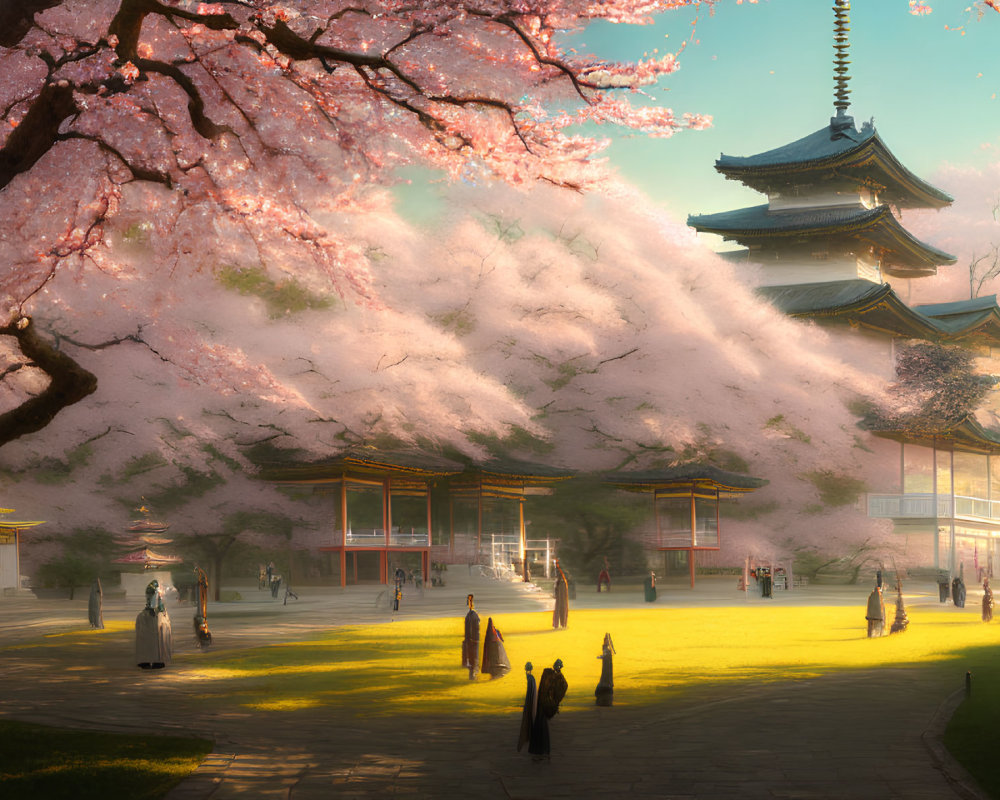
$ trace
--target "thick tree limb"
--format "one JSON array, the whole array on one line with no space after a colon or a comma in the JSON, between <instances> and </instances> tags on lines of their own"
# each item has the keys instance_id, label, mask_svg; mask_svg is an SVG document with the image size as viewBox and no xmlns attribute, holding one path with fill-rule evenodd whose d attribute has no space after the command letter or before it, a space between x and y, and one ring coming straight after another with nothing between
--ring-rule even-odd
<instances>
[{"instance_id":1,"label":"thick tree limb","mask_svg":"<svg viewBox=\"0 0 1000 800\"><path fill-rule=\"evenodd\" d=\"M37 161L49 151L57 139L61 123L77 112L72 88L67 84L48 84L43 88L18 126L10 135L0 151L0 189L6 187L15 176L31 169Z\"/></svg>"},{"instance_id":2,"label":"thick tree limb","mask_svg":"<svg viewBox=\"0 0 1000 800\"><path fill-rule=\"evenodd\" d=\"M0 415L0 446L26 435L40 431L48 425L61 410L82 400L97 389L97 378L64 353L56 349L47 341L39 336L28 317L22 317L15 322L0 328L0 335L11 336L17 341L21 354L37 368L50 377L50 384L37 396L29 399L16 408Z\"/></svg>"},{"instance_id":3,"label":"thick tree limb","mask_svg":"<svg viewBox=\"0 0 1000 800\"><path fill-rule=\"evenodd\" d=\"M11 47L20 42L32 26L35 14L60 4L63 0L0 0L0 47Z\"/></svg>"}]
</instances>

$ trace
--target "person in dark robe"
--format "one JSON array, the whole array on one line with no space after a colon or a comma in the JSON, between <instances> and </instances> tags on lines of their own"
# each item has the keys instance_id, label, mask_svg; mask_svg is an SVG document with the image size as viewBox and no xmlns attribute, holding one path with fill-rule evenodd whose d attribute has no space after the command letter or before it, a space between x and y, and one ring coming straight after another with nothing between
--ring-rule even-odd
<instances>
[{"instance_id":1,"label":"person in dark robe","mask_svg":"<svg viewBox=\"0 0 1000 800\"><path fill-rule=\"evenodd\" d=\"M956 607L964 608L966 597L966 588L964 580L964 564L960 564L960 568L959 575L955 577L952 583L952 599Z\"/></svg>"},{"instance_id":2,"label":"person in dark robe","mask_svg":"<svg viewBox=\"0 0 1000 800\"><path fill-rule=\"evenodd\" d=\"M598 577L597 590L600 594L603 583L607 585L607 591L611 591L611 582L609 570L609 563L606 557L603 560L603 566Z\"/></svg>"},{"instance_id":3,"label":"person in dark robe","mask_svg":"<svg viewBox=\"0 0 1000 800\"><path fill-rule=\"evenodd\" d=\"M866 614L867 626L867 634L868 638L875 638L880 637L884 634L885 612L882 591L877 585L872 591L868 598Z\"/></svg>"},{"instance_id":4,"label":"person in dark robe","mask_svg":"<svg viewBox=\"0 0 1000 800\"><path fill-rule=\"evenodd\" d=\"M467 599L468 610L465 619L465 634L462 646L462 663L469 671L469 680L475 679L478 672L479 664L478 654L480 635L480 618L474 607L474 594L468 594Z\"/></svg>"},{"instance_id":5,"label":"person in dark robe","mask_svg":"<svg viewBox=\"0 0 1000 800\"><path fill-rule=\"evenodd\" d=\"M982 620L989 623L993 617L994 600L992 590L989 583L988 575L983 581L982 614Z\"/></svg>"},{"instance_id":6,"label":"person in dark robe","mask_svg":"<svg viewBox=\"0 0 1000 800\"><path fill-rule=\"evenodd\" d=\"M651 571L644 581L644 598L646 602L654 602L656 599L656 579L655 572Z\"/></svg>"},{"instance_id":7,"label":"person in dark robe","mask_svg":"<svg viewBox=\"0 0 1000 800\"><path fill-rule=\"evenodd\" d=\"M135 628L136 634L135 652L136 662L143 669L161 669L171 660L172 640L170 620L162 601L158 581L152 580L146 589L146 605L136 618Z\"/></svg>"},{"instance_id":8,"label":"person in dark robe","mask_svg":"<svg viewBox=\"0 0 1000 800\"><path fill-rule=\"evenodd\" d=\"M560 566L558 559L554 562L557 575L554 589L555 603L552 626L557 629L567 627L569 602L568 581L565 574Z\"/></svg>"},{"instance_id":9,"label":"person in dark robe","mask_svg":"<svg viewBox=\"0 0 1000 800\"><path fill-rule=\"evenodd\" d=\"M526 691L517 746L517 752L521 751L525 744L530 742L534 719L537 712L537 688L535 679L532 673L533 667L532 662L527 662L525 666L526 678Z\"/></svg>"},{"instance_id":10,"label":"person in dark robe","mask_svg":"<svg viewBox=\"0 0 1000 800\"><path fill-rule=\"evenodd\" d=\"M566 693L568 686L566 679L562 673L562 661L558 658L551 668L544 668L538 688L537 712L534 719L529 745L529 752L538 759L550 757L551 746L549 721L558 712L560 704Z\"/></svg>"},{"instance_id":11,"label":"person in dark robe","mask_svg":"<svg viewBox=\"0 0 1000 800\"><path fill-rule=\"evenodd\" d=\"M773 598L773 579L770 567L763 567L759 569L760 575L760 580L761 594L762 598Z\"/></svg>"},{"instance_id":12,"label":"person in dark robe","mask_svg":"<svg viewBox=\"0 0 1000 800\"><path fill-rule=\"evenodd\" d=\"M196 564L194 570L196 578L197 607L194 619L194 628L197 640L200 646L211 645L212 637L207 624L208 581L206 573Z\"/></svg>"},{"instance_id":13,"label":"person in dark robe","mask_svg":"<svg viewBox=\"0 0 1000 800\"><path fill-rule=\"evenodd\" d=\"M613 702L613 656L616 652L611 638L610 633L606 633L602 647L602 653L598 658L603 661L600 679L595 691L596 705L601 706L611 706Z\"/></svg>"},{"instance_id":14,"label":"person in dark robe","mask_svg":"<svg viewBox=\"0 0 1000 800\"><path fill-rule=\"evenodd\" d=\"M500 631L495 626L490 616L484 638L484 644L481 671L485 674L489 674L493 678L500 678L507 674L511 668Z\"/></svg>"},{"instance_id":15,"label":"person in dark robe","mask_svg":"<svg viewBox=\"0 0 1000 800\"><path fill-rule=\"evenodd\" d=\"M950 577L947 570L938 570L937 577L937 581L939 589L939 601L942 603L946 603L950 596Z\"/></svg>"},{"instance_id":16,"label":"person in dark robe","mask_svg":"<svg viewBox=\"0 0 1000 800\"><path fill-rule=\"evenodd\" d=\"M890 634L906 631L908 625L908 618L905 609L903 597L901 589L901 582L897 579L896 586L897 594L895 616L894 620L890 628Z\"/></svg>"},{"instance_id":17,"label":"person in dark robe","mask_svg":"<svg viewBox=\"0 0 1000 800\"><path fill-rule=\"evenodd\" d=\"M88 617L91 628L98 629L104 629L103 616L103 592L101 583L98 577L92 583L88 604Z\"/></svg>"}]
</instances>

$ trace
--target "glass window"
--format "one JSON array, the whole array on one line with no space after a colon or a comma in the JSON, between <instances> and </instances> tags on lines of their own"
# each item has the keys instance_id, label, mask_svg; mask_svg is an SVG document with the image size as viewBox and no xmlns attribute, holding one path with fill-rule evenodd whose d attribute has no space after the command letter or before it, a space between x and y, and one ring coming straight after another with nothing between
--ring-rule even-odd
<instances>
[{"instance_id":1,"label":"glass window","mask_svg":"<svg viewBox=\"0 0 1000 800\"><path fill-rule=\"evenodd\" d=\"M696 498L695 502L696 512L696 528L695 545L703 547L719 547L718 516L717 512L718 508L717 500L713 499Z\"/></svg>"},{"instance_id":2,"label":"glass window","mask_svg":"<svg viewBox=\"0 0 1000 800\"><path fill-rule=\"evenodd\" d=\"M955 491L956 496L984 498L988 496L989 487L987 464L987 456L982 454L954 452L954 469Z\"/></svg>"},{"instance_id":3,"label":"glass window","mask_svg":"<svg viewBox=\"0 0 1000 800\"><path fill-rule=\"evenodd\" d=\"M483 536L496 535L507 537L512 536L520 538L520 499L510 498L483 497Z\"/></svg>"},{"instance_id":4,"label":"glass window","mask_svg":"<svg viewBox=\"0 0 1000 800\"><path fill-rule=\"evenodd\" d=\"M347 505L348 543L380 537L384 540L383 517L383 489L381 484L374 485L347 481Z\"/></svg>"},{"instance_id":5,"label":"glass window","mask_svg":"<svg viewBox=\"0 0 1000 800\"><path fill-rule=\"evenodd\" d=\"M657 497L656 504L659 526L661 546L668 547L690 547L692 534L691 527L691 497Z\"/></svg>"},{"instance_id":6,"label":"glass window","mask_svg":"<svg viewBox=\"0 0 1000 800\"><path fill-rule=\"evenodd\" d=\"M934 492L933 479L934 464L933 459L934 451L930 448L907 444L903 444L903 494L922 493L930 493Z\"/></svg>"},{"instance_id":7,"label":"glass window","mask_svg":"<svg viewBox=\"0 0 1000 800\"><path fill-rule=\"evenodd\" d=\"M477 552L478 543L478 499L477 495L467 496L458 495L451 498L451 523L454 536L454 545L456 553L464 554L470 561L482 562L481 552Z\"/></svg>"},{"instance_id":8,"label":"glass window","mask_svg":"<svg viewBox=\"0 0 1000 800\"><path fill-rule=\"evenodd\" d=\"M393 533L410 536L420 536L426 539L427 529L427 499L426 494L405 493L391 492L391 522Z\"/></svg>"},{"instance_id":9,"label":"glass window","mask_svg":"<svg viewBox=\"0 0 1000 800\"><path fill-rule=\"evenodd\" d=\"M946 495L950 496L952 491L951 468L951 451L938 451L937 452L937 491L938 495Z\"/></svg>"}]
</instances>

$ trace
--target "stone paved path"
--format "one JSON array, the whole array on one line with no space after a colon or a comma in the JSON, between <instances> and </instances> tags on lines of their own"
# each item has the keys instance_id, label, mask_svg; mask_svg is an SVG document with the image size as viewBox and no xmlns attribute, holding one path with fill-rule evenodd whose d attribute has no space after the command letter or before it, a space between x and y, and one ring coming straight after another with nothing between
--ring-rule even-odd
<instances>
[{"instance_id":1,"label":"stone paved path","mask_svg":"<svg viewBox=\"0 0 1000 800\"><path fill-rule=\"evenodd\" d=\"M582 797L747 800L825 798L927 800L985 797L939 744L942 728L961 695L960 679L933 669L884 669L721 690L717 687L692 691L667 706L594 708L552 720L553 757L540 763L514 749L518 719L441 717L337 719L327 709L266 716L242 710L206 711L175 672L145 673L131 666L131 642L124 637L68 655L55 636L45 648L20 649L16 645L44 634L79 629L86 618L86 599L76 601L0 600L0 673L4 681L0 715L57 725L202 734L215 741L214 752L166 800L244 800L252 798L365 800L392 797L510 799ZM244 602L212 605L209 613L217 650L306 638L334 623L384 621L388 613L376 602L381 586L304 591L286 606L246 589ZM474 590L478 606L512 612L544 608L552 603L542 592L455 572L447 589L408 595L408 617L454 615L455 598ZM661 593L661 603L733 604L731 581L703 581L696 591ZM811 588L784 593L775 602L857 604L857 590ZM107 601L105 619L134 619L137 602ZM599 603L642 606L638 592L601 595ZM175 654L194 649L193 638L178 635L175 621ZM594 607L598 596L582 591L574 607ZM926 587L927 602L935 602L936 588Z\"/></svg>"}]
</instances>

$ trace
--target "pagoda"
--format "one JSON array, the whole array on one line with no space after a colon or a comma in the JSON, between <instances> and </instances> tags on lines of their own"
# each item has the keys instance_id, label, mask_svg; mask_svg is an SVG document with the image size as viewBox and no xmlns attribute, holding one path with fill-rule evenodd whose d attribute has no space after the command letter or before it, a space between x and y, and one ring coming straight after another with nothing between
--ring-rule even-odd
<instances>
[{"instance_id":1,"label":"pagoda","mask_svg":"<svg viewBox=\"0 0 1000 800\"><path fill-rule=\"evenodd\" d=\"M903 209L945 209L954 198L913 174L893 155L870 121L858 127L848 112L849 0L834 0L834 114L824 127L788 144L751 156L720 156L715 165L717 172L767 196L765 204L718 213L688 216L688 224L699 232L715 234L744 248L721 254L732 262L754 264L760 273L758 293L784 313L839 330L836 335L847 340L851 358L894 367L896 343L910 339L960 345L988 354L1000 345L1000 309L995 296L910 307L893 289L889 279L910 280L935 275L939 267L954 264L957 259L912 235L900 221ZM899 469L891 484L867 496L868 516L892 519L909 553L920 553L924 563L958 574L960 564L1000 566L1000 434L968 415L917 435L906 429L868 428L878 437L873 447L893 454Z\"/></svg>"},{"instance_id":2,"label":"pagoda","mask_svg":"<svg viewBox=\"0 0 1000 800\"><path fill-rule=\"evenodd\" d=\"M744 246L739 259L760 265L762 287L864 281L868 286L857 285L859 291L884 282L887 277L910 279L936 274L938 266L955 263L955 258L914 237L902 224L898 216L902 209L947 207L953 200L948 194L928 184L906 169L887 147L870 121L858 128L848 112L847 63L847 0L836 0L835 114L825 127L786 145L750 157L720 156L714 168L726 177L767 195L767 204L718 213L688 216L688 224L700 232L711 233Z\"/></svg>"}]
</instances>

